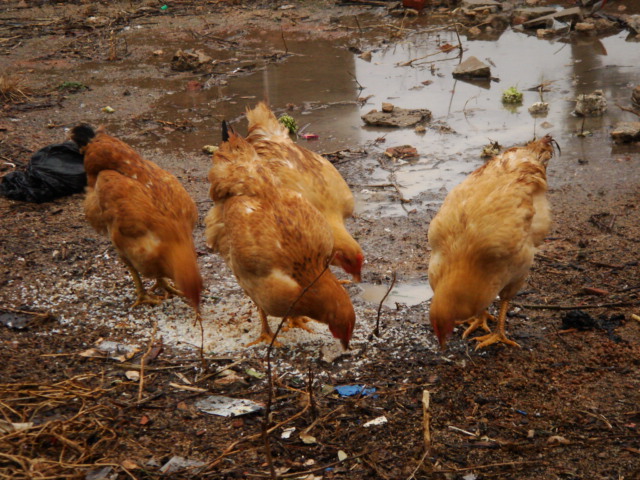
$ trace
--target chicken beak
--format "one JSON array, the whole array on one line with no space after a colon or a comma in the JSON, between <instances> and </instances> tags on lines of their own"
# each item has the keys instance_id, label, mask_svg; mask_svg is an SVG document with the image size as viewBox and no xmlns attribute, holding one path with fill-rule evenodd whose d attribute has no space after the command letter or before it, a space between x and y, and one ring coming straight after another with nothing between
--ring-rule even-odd
<instances>
[{"instance_id":1,"label":"chicken beak","mask_svg":"<svg viewBox=\"0 0 640 480\"><path fill-rule=\"evenodd\" d=\"M359 273L352 275L353 281L356 283L360 283L361 281L361 274Z\"/></svg>"}]
</instances>

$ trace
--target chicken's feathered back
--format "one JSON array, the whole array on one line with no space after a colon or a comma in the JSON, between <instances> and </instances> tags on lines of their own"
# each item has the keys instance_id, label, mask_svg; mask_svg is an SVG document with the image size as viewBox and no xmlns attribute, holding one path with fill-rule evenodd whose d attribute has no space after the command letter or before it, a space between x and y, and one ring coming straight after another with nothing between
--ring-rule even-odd
<instances>
[{"instance_id":1,"label":"chicken's feathered back","mask_svg":"<svg viewBox=\"0 0 640 480\"><path fill-rule=\"evenodd\" d=\"M286 128L278 120L265 103L261 102L254 109L246 111L249 124L247 140L254 148L260 158L264 160L283 186L299 192L323 214L331 227L334 237L335 264L341 266L359 282L364 255L359 245L346 229L343 220L353 215L354 199L351 190L336 168L325 158L293 142Z\"/></svg>"},{"instance_id":2,"label":"chicken's feathered back","mask_svg":"<svg viewBox=\"0 0 640 480\"><path fill-rule=\"evenodd\" d=\"M471 174L448 194L439 212L430 224L428 236L432 251L429 266L429 280L434 292L430 310L430 317L441 344L445 343L456 322L467 320L471 317L480 317L497 295L506 302L513 298L524 282L531 265L536 246L542 242L550 227L550 216L547 198L546 166L553 153L551 137L546 137L523 147L513 148L492 159Z\"/></svg>"}]
</instances>

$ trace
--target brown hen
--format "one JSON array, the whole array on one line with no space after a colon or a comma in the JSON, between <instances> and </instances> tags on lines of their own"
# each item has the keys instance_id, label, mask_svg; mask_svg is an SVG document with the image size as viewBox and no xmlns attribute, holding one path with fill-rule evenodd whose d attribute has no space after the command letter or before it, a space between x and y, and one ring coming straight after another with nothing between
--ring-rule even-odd
<instances>
[{"instance_id":1,"label":"brown hen","mask_svg":"<svg viewBox=\"0 0 640 480\"><path fill-rule=\"evenodd\" d=\"M267 316L306 316L328 325L331 332L347 349L355 323L355 313L348 294L328 268L334 242L332 231L323 215L300 194L281 185L250 143L232 133L229 141L223 144L213 157L213 166L209 172L210 192L214 205L206 217L206 237L209 247L221 254L244 290L258 307L262 325L261 336L253 344L262 341L271 342L274 335L269 326Z\"/></svg>"},{"instance_id":2,"label":"brown hen","mask_svg":"<svg viewBox=\"0 0 640 480\"><path fill-rule=\"evenodd\" d=\"M334 264L341 267L359 283L361 277L361 270L364 259L362 250L358 243L347 230L344 223L345 219L353 215L354 205L354 197L349 187L337 169L325 158L293 142L286 127L282 125L264 102L260 102L253 110L248 110L247 115L249 126L247 140L254 148L258 155L269 167L284 187L299 192L315 207L320 211L330 225L334 239Z\"/></svg>"},{"instance_id":3,"label":"brown hen","mask_svg":"<svg viewBox=\"0 0 640 480\"><path fill-rule=\"evenodd\" d=\"M80 125L72 129L71 137L78 145L84 156L84 164L88 182L87 193L84 206L87 219L97 232L108 235L121 258L133 277L138 298L132 307L145 303L157 304L170 293L184 295L198 310L202 286L192 234L198 215L194 202L175 176L142 157L127 144L99 130L96 134L92 128L86 125ZM167 292L163 298L146 292L139 275L156 279L155 287L161 287ZM174 280L177 290L167 282L167 278Z\"/></svg>"},{"instance_id":4,"label":"brown hen","mask_svg":"<svg viewBox=\"0 0 640 480\"><path fill-rule=\"evenodd\" d=\"M432 251L429 266L429 280L434 292L430 308L430 320L443 349L456 323L471 323L463 338L479 327L489 331L486 320L492 318L487 309L498 294L500 299L497 332L475 338L478 342L476 349L498 342L520 346L505 336L505 324L509 301L515 296L527 277L537 246L542 242L550 227L551 219L546 194L547 189L546 172L547 163L553 154L552 138L547 136L524 147L513 148L490 160L471 174L448 194L439 212L430 224L428 236Z\"/></svg>"}]
</instances>

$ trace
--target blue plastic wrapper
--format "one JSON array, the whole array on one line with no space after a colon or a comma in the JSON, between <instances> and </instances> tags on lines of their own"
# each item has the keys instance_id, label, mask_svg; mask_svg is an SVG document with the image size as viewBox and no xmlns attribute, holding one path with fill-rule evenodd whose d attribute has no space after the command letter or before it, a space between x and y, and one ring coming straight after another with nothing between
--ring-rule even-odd
<instances>
[{"instance_id":1,"label":"blue plastic wrapper","mask_svg":"<svg viewBox=\"0 0 640 480\"><path fill-rule=\"evenodd\" d=\"M376 388L372 387L367 388L363 385L346 385L334 387L340 396L346 397L358 395L367 396L365 395L370 395L376 392Z\"/></svg>"}]
</instances>

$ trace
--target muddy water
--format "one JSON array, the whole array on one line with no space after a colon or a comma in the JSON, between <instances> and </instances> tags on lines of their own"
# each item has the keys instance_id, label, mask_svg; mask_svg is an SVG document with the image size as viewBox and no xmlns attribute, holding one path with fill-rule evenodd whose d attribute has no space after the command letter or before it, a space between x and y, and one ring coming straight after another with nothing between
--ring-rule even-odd
<instances>
[{"instance_id":1,"label":"muddy water","mask_svg":"<svg viewBox=\"0 0 640 480\"><path fill-rule=\"evenodd\" d=\"M463 40L464 59L472 55L491 65L493 81L469 82L452 79L451 72L459 62L455 52L441 53L441 44L457 44L456 34L427 26L406 32L406 39L390 47L373 38L356 40L362 50L372 49L372 59L366 62L347 49L347 45L321 40L288 39L287 47L291 55L276 63L244 60L255 73L240 73L225 84L194 92L186 92L183 84L167 78L167 92L154 105L155 113L176 122L187 121L197 126L193 131L168 133L161 148L193 152L203 145L220 142L219 124L222 117L232 121L241 132L246 128L243 111L265 97L277 113L284 112L288 103L297 106L291 113L306 133L316 133L318 141L297 140L312 150L324 152L365 147L369 155L361 161L361 169L368 172L368 177L352 187L357 199L357 214L372 218L408 215L409 209L436 208L449 190L483 162L479 153L490 140L507 147L550 133L562 147L562 156L553 160L549 170L551 188L558 188L567 183L579 183L585 190L608 193L624 190L640 172L639 148L613 146L608 133L617 121L637 119L615 105L629 105L631 90L640 80L640 44L628 40L625 32L599 39L585 36L578 40L567 37L547 40L509 30L493 40ZM433 112L433 123L423 135L410 128L401 130L366 127L360 117L384 101L406 108L427 108ZM396 303L414 305L430 298L425 279L403 279L384 302L392 308ZM582 119L573 115L576 95L603 89L609 106L603 117ZM420 157L411 161L380 161L379 153L388 147L408 144L417 148ZM506 107L500 102L503 91L512 85L525 93L522 106ZM362 285L361 298L376 305L386 293L386 286ZM391 200L375 186L395 184L410 206ZM531 116L528 106L542 99L551 106L544 118ZM279 35L255 40L276 50L282 47ZM421 57L409 66L399 65ZM369 97L364 106L356 100ZM542 94L536 87L545 84Z\"/></svg>"},{"instance_id":2,"label":"muddy water","mask_svg":"<svg viewBox=\"0 0 640 480\"><path fill-rule=\"evenodd\" d=\"M267 64L259 58L248 66L256 72L230 78L227 84L189 93L179 82L166 79L167 91L154 105L155 113L175 121L188 120L198 127L193 131L168 134L163 148L193 151L219 140L219 121L223 118L234 120L241 131L244 127L243 110L266 97L277 112L283 112L289 103L297 106L292 113L306 133L316 133L320 138L315 141L298 140L311 149L325 152L365 145L372 159L386 147L407 144L415 146L420 154L418 161L389 163L373 168L372 184L396 182L406 200L415 200L413 208L437 204L448 190L482 162L480 151L491 139L507 147L550 132L558 140L563 154L550 168L551 187L578 181L594 189L624 188L625 179L638 175L638 147L614 147L608 135L616 121L635 120L635 116L618 108L615 104L628 105L632 87L640 81L640 44L627 39L626 32L604 38L582 37L577 40L566 37L550 40L508 30L495 40L462 40L465 59L472 55L492 65L493 81L477 83L452 79L451 71L458 64L457 51L442 53L438 48L444 44L457 44L456 34L425 26L422 34L418 28L406 31L406 39L392 46L383 46L375 39L357 39L360 48L373 50L372 61L365 61L349 51L344 44L320 40L288 39L287 47L291 55L280 62ZM405 108L427 108L433 112L434 123L448 128L428 128L426 134L417 134L411 129L386 129L366 127L359 116L374 108L379 108L383 100ZM582 119L572 115L577 94L590 92L601 88L609 102L604 117ZM393 216L406 214L406 209L380 202L366 184L355 187L360 214ZM501 102L502 91L513 85L524 93L523 105L508 109ZM550 104L549 114L542 118L535 118L527 111L530 105L542 99ZM282 50L279 34L260 39L261 45ZM362 106L355 101L360 97L370 97ZM576 134L582 130L591 133L583 138ZM546 84L542 95L534 87ZM410 66L398 65L421 57Z\"/></svg>"}]
</instances>

